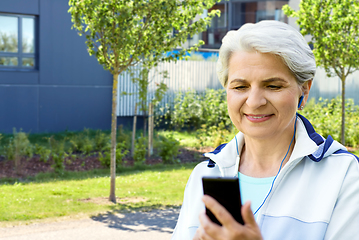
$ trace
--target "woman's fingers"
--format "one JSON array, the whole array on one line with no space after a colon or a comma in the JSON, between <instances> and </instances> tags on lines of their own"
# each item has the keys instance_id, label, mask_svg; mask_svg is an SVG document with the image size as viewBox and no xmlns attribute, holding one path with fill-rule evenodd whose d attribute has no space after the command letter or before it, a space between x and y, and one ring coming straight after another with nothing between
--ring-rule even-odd
<instances>
[{"instance_id":1,"label":"woman's fingers","mask_svg":"<svg viewBox=\"0 0 359 240\"><path fill-rule=\"evenodd\" d=\"M242 206L241 212L243 220L245 224L256 225L256 223L255 218L251 209L251 203L252 202L248 201Z\"/></svg>"},{"instance_id":2,"label":"woman's fingers","mask_svg":"<svg viewBox=\"0 0 359 240\"><path fill-rule=\"evenodd\" d=\"M242 207L241 211L242 215L245 225L239 224L226 209L213 198L205 194L202 199L206 206L216 217L218 221L222 223L222 227L212 222L206 214L205 212L201 213L199 217L202 226L198 230L198 235L199 239L204 240L211 240L228 239L232 240L236 239L246 239L251 240L258 239L258 240L262 239L259 227L256 223L255 219L250 206L250 202L246 202Z\"/></svg>"},{"instance_id":3,"label":"woman's fingers","mask_svg":"<svg viewBox=\"0 0 359 240\"><path fill-rule=\"evenodd\" d=\"M198 229L197 230L192 240L201 240L199 234L200 236L200 228Z\"/></svg>"},{"instance_id":4,"label":"woman's fingers","mask_svg":"<svg viewBox=\"0 0 359 240\"><path fill-rule=\"evenodd\" d=\"M246 227L250 228L257 232L260 232L259 227L256 222L255 218L251 209L251 202L249 201L247 201L242 207L241 211L242 217Z\"/></svg>"},{"instance_id":5,"label":"woman's fingers","mask_svg":"<svg viewBox=\"0 0 359 240\"><path fill-rule=\"evenodd\" d=\"M201 224L200 228L196 231L196 235L194 236L198 235L198 239L203 240L211 240L218 239L217 237L213 238L211 237L214 236L218 236L218 234L220 234L222 230L220 226L215 223L212 222L206 214L205 212L204 212L199 215L199 219L201 223ZM197 240L195 237L193 240Z\"/></svg>"},{"instance_id":6,"label":"woman's fingers","mask_svg":"<svg viewBox=\"0 0 359 240\"><path fill-rule=\"evenodd\" d=\"M204 195L202 199L206 206L214 215L222 225L225 225L232 224L235 220L231 214L220 204L213 198L207 195Z\"/></svg>"}]
</instances>

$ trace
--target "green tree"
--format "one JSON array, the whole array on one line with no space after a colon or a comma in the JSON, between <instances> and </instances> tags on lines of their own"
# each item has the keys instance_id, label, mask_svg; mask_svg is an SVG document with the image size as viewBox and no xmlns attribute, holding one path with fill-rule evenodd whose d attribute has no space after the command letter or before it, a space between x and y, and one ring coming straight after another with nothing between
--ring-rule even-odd
<instances>
[{"instance_id":1,"label":"green tree","mask_svg":"<svg viewBox=\"0 0 359 240\"><path fill-rule=\"evenodd\" d=\"M286 15L297 18L296 22L299 26L303 35L311 35L311 43L314 47L313 51L316 58L317 65L323 67L329 77L333 76L337 76L341 79L342 91L342 111L341 138L342 144L345 144L345 82L348 75L359 69L359 2L350 0L302 0L299 5L299 10L295 11L287 5L283 6L283 10Z\"/></svg>"},{"instance_id":2,"label":"green tree","mask_svg":"<svg viewBox=\"0 0 359 240\"><path fill-rule=\"evenodd\" d=\"M165 55L164 53L170 51L179 46L186 41L188 35L193 36L194 34L205 30L214 16L219 14L218 10L212 11L208 13L207 17L196 19L196 17L202 15L204 10L212 7L218 0L101 0L69 0L69 11L72 16L73 27L81 34L86 36L86 44L90 55L95 55L99 63L113 75L112 102L111 143L111 179L110 200L116 202L115 190L116 122L116 117L118 75L128 68L144 60L154 65L160 61L166 61L175 60L184 56L186 49L184 49L177 54ZM200 43L188 49L190 51L198 48L204 42L198 42ZM173 34L175 29L176 34Z\"/></svg>"},{"instance_id":3,"label":"green tree","mask_svg":"<svg viewBox=\"0 0 359 240\"><path fill-rule=\"evenodd\" d=\"M157 106L162 100L168 88L166 84L162 81L169 78L167 73L169 72L165 71L160 72L155 68L152 69L152 74L150 73L151 69L144 64L143 64L141 68L138 72L138 76L134 76L132 72L132 79L133 83L137 84L139 89L137 94L139 99L138 103L139 107L139 111L142 111L144 119L144 136L146 136L146 116L148 112L148 106L149 102L148 101L152 102L154 106ZM156 76L162 76L163 80L160 82L155 82L156 88L154 95L152 99L148 99L148 88L150 83L153 82Z\"/></svg>"}]
</instances>

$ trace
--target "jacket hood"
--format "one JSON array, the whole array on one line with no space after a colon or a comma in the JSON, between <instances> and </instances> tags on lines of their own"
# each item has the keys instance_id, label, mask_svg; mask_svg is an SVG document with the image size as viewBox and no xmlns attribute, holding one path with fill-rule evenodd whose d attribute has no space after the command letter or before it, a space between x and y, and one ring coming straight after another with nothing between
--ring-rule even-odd
<instances>
[{"instance_id":1,"label":"jacket hood","mask_svg":"<svg viewBox=\"0 0 359 240\"><path fill-rule=\"evenodd\" d=\"M313 161L318 162L329 155L337 153L346 152L346 148L335 140L330 136L326 139L316 132L310 122L306 118L299 114L297 114L296 134L295 138L296 142L291 156L288 162L308 156ZM244 135L240 131L229 143L223 144L217 147L214 151L205 154L203 155L211 159L208 166L211 167L211 163L214 167L214 162L218 164L220 168L231 168L233 167L239 164L239 152L244 144ZM234 161L234 159L238 159L238 161ZM236 171L239 167L237 166Z\"/></svg>"}]
</instances>

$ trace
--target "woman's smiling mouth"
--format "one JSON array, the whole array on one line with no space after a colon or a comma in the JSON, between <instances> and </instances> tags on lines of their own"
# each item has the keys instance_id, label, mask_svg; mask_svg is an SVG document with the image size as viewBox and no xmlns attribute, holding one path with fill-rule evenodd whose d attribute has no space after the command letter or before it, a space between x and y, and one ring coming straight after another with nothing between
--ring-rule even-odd
<instances>
[{"instance_id":1,"label":"woman's smiling mouth","mask_svg":"<svg viewBox=\"0 0 359 240\"><path fill-rule=\"evenodd\" d=\"M244 114L248 120L255 123L262 122L269 120L273 115L273 114L260 115L248 114Z\"/></svg>"}]
</instances>

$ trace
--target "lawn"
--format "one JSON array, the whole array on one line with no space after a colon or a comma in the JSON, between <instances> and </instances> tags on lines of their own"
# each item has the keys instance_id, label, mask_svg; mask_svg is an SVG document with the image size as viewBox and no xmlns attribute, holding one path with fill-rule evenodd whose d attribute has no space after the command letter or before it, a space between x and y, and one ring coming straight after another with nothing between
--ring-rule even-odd
<instances>
[{"instance_id":1,"label":"lawn","mask_svg":"<svg viewBox=\"0 0 359 240\"><path fill-rule=\"evenodd\" d=\"M103 170L85 173L73 173L65 180L57 179L51 180L45 178L25 183L17 182L12 184L4 183L0 185L0 222L26 221L31 220L75 215L82 213L91 215L106 211L119 211L139 209L146 210L154 208L173 206L180 206L182 202L184 189L189 176L194 166L194 163L182 165L168 165L170 166L161 165L148 170L139 170L121 173L117 175L116 182L116 194L118 198L117 204L113 204L107 200L109 195L110 183L110 178L108 175L108 170Z\"/></svg>"},{"instance_id":2,"label":"lawn","mask_svg":"<svg viewBox=\"0 0 359 240\"><path fill-rule=\"evenodd\" d=\"M49 172L26 178L21 180L4 178L0 180L0 225L32 222L39 219L57 218L63 216L75 216L80 214L93 215L103 212L108 212L139 210L147 210L156 208L181 205L185 186L191 172L196 162L167 165L161 164L152 166L144 165L133 167L124 167L118 170L116 182L117 205L108 201L110 182L109 169L96 169L91 171L73 172L66 171L61 175ZM196 134L184 132L159 131L158 134L167 136L172 135L179 141L180 145L192 148L198 148L206 146L210 143L214 143L214 139ZM48 144L49 135L40 135L29 136L31 144ZM54 136L59 141L77 135L74 133L63 133ZM225 138L232 138L235 133L230 131ZM96 132L90 131L86 137L95 136ZM354 154L359 155L359 149L352 148ZM3 135L3 141L12 136Z\"/></svg>"}]
</instances>

